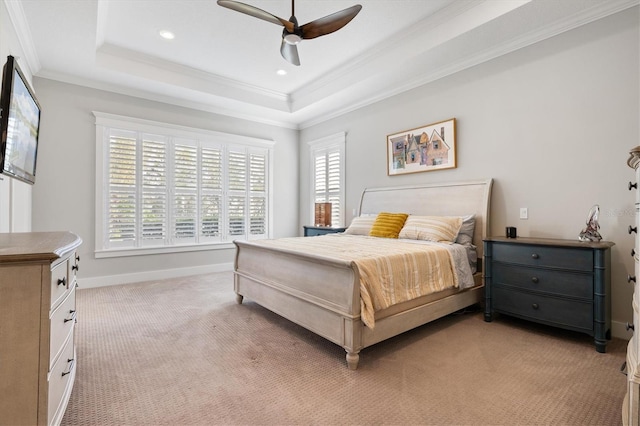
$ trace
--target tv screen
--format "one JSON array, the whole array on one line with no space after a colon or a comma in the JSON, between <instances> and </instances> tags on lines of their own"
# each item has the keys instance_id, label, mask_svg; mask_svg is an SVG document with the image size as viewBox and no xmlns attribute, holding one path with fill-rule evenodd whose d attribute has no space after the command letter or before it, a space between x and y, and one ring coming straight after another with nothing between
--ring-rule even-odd
<instances>
[{"instance_id":1,"label":"tv screen","mask_svg":"<svg viewBox=\"0 0 640 426\"><path fill-rule=\"evenodd\" d=\"M41 108L32 90L13 56L8 56L3 72L2 85L0 95L0 172L30 184L35 184L36 166Z\"/></svg>"}]
</instances>

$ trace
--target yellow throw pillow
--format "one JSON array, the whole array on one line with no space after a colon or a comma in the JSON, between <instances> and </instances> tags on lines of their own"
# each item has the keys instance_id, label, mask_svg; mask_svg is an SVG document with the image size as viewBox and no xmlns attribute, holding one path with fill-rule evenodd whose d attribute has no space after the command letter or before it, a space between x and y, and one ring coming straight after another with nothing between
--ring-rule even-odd
<instances>
[{"instance_id":1,"label":"yellow throw pillow","mask_svg":"<svg viewBox=\"0 0 640 426\"><path fill-rule=\"evenodd\" d=\"M399 238L404 239L410 239L431 241L438 242L454 242L462 225L463 217L433 216L422 216L410 215L407 219L402 229L399 234Z\"/></svg>"},{"instance_id":2,"label":"yellow throw pillow","mask_svg":"<svg viewBox=\"0 0 640 426\"><path fill-rule=\"evenodd\" d=\"M398 235L404 224L409 214L381 212L377 216L369 234L370 236L388 238L398 238Z\"/></svg>"}]
</instances>

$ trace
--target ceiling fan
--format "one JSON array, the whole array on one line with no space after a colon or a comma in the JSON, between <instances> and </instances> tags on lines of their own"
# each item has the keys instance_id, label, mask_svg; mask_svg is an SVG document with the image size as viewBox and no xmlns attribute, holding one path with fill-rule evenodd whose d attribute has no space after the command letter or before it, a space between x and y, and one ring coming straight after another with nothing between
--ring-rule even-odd
<instances>
[{"instance_id":1,"label":"ceiling fan","mask_svg":"<svg viewBox=\"0 0 640 426\"><path fill-rule=\"evenodd\" d=\"M286 60L294 65L299 66L300 62L297 49L297 45L304 39L311 39L334 32L342 28L354 18L363 7L358 4L324 17L299 26L295 15L294 0L292 0L292 14L289 20L285 20L253 6L233 0L217 0L218 5L273 23L284 27L282 37L282 41L280 50L281 54Z\"/></svg>"}]
</instances>

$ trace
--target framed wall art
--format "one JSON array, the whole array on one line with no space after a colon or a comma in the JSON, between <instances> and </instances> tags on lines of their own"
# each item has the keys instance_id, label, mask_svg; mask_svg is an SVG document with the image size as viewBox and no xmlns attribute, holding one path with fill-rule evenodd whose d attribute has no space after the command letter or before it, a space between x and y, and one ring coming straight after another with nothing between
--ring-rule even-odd
<instances>
[{"instance_id":1,"label":"framed wall art","mask_svg":"<svg viewBox=\"0 0 640 426\"><path fill-rule=\"evenodd\" d=\"M387 136L387 172L389 176L411 173L456 168L456 118L431 124L425 126L396 133Z\"/></svg>"}]
</instances>

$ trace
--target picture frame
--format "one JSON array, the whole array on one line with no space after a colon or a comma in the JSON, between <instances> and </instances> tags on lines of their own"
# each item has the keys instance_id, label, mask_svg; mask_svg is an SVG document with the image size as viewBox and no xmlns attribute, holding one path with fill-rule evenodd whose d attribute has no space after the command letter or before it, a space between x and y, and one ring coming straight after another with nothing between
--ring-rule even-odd
<instances>
[{"instance_id":1,"label":"picture frame","mask_svg":"<svg viewBox=\"0 0 640 426\"><path fill-rule=\"evenodd\" d=\"M429 124L424 126L395 133L387 136L387 174L391 176L411 173L432 171L456 168L456 118Z\"/></svg>"}]
</instances>

